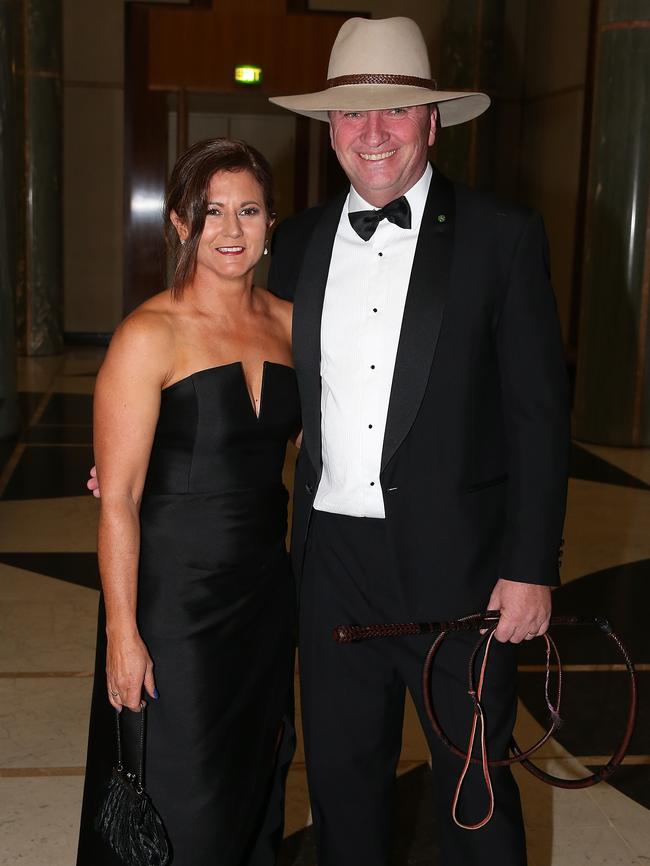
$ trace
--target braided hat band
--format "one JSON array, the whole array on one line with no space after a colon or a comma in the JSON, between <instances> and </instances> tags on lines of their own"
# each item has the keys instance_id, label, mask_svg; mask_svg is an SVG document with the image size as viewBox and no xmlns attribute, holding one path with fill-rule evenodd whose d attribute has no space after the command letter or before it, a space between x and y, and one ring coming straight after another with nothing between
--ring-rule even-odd
<instances>
[{"instance_id":1,"label":"braided hat band","mask_svg":"<svg viewBox=\"0 0 650 866\"><path fill-rule=\"evenodd\" d=\"M329 88L347 85L370 84L382 84L408 86L426 88L433 90L437 90L437 82L433 79L421 78L413 76L390 74L368 74L341 75L335 78L328 79L327 86Z\"/></svg>"}]
</instances>

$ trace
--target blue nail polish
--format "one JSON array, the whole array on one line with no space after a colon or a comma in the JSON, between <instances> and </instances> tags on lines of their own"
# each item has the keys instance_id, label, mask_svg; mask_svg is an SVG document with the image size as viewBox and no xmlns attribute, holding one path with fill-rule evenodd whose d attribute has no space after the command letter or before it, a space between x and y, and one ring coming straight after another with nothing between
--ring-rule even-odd
<instances>
[{"instance_id":1,"label":"blue nail polish","mask_svg":"<svg viewBox=\"0 0 650 866\"><path fill-rule=\"evenodd\" d=\"M153 695L154 699L156 699L156 701L159 697L159 694L157 688L154 688Z\"/></svg>"}]
</instances>

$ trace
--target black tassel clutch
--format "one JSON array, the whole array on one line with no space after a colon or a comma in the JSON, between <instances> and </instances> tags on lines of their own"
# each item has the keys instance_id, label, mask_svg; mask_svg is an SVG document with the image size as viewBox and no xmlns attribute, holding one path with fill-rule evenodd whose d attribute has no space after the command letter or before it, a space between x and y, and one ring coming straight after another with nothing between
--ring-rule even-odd
<instances>
[{"instance_id":1,"label":"black tassel clutch","mask_svg":"<svg viewBox=\"0 0 650 866\"><path fill-rule=\"evenodd\" d=\"M140 711L140 731L138 773L128 773L123 766L120 724L120 713L116 711L117 749L117 765L113 770L106 794L96 820L96 828L113 851L128 866L166 866L170 858L170 847L164 826L161 819L144 789L143 778L146 703L142 703Z\"/></svg>"}]
</instances>

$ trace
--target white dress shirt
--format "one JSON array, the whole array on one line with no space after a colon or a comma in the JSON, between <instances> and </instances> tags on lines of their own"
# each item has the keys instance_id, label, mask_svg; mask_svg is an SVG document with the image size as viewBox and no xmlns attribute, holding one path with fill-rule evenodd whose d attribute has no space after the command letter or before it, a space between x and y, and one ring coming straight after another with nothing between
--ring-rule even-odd
<instances>
[{"instance_id":1,"label":"white dress shirt","mask_svg":"<svg viewBox=\"0 0 650 866\"><path fill-rule=\"evenodd\" d=\"M411 229L403 229L384 219L369 240L364 242L349 224L348 212L374 209L352 187L343 207L334 243L325 294L321 325L321 370L322 384L321 417L323 471L314 502L317 510L359 517L385 518L384 504L379 475L391 387L403 315L416 246L432 173L428 164L423 176L406 194L411 210Z\"/></svg>"}]
</instances>

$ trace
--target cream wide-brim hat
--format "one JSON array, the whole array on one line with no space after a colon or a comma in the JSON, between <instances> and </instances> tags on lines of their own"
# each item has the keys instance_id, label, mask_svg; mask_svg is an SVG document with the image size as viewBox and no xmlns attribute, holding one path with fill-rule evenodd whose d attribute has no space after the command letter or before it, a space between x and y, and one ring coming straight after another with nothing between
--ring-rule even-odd
<instances>
[{"instance_id":1,"label":"cream wide-brim hat","mask_svg":"<svg viewBox=\"0 0 650 866\"><path fill-rule=\"evenodd\" d=\"M420 29L413 20L403 17L376 19L349 18L340 29L331 51L326 89L315 93L270 98L270 102L299 114L323 121L328 121L328 111L369 111L435 103L438 107L441 126L450 126L471 120L484 112L490 104L490 98L485 93L475 92L438 90L436 83L432 79L427 49Z\"/></svg>"}]
</instances>

